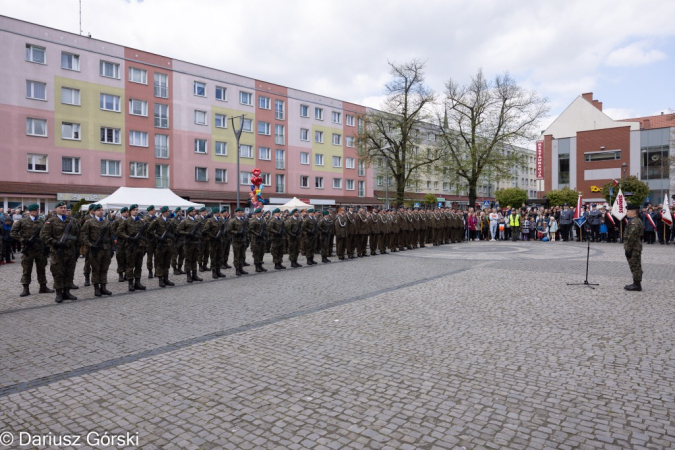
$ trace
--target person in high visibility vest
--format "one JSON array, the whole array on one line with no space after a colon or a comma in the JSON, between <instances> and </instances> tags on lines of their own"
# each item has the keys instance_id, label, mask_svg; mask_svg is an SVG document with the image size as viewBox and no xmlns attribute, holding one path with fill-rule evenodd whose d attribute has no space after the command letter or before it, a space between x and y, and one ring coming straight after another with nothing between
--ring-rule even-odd
<instances>
[{"instance_id":1,"label":"person in high visibility vest","mask_svg":"<svg viewBox=\"0 0 675 450\"><path fill-rule=\"evenodd\" d=\"M521 217L519 213L517 212L516 208L512 208L511 213L508 218L509 222L512 232L512 240L517 242L518 238L520 229L520 221Z\"/></svg>"}]
</instances>

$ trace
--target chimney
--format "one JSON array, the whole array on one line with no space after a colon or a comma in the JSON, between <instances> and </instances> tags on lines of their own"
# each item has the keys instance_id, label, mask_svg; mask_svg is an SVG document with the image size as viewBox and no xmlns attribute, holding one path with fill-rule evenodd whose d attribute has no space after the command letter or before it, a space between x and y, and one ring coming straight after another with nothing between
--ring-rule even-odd
<instances>
[{"instance_id":1,"label":"chimney","mask_svg":"<svg viewBox=\"0 0 675 450\"><path fill-rule=\"evenodd\" d=\"M602 102L600 102L597 100L593 100L592 103L592 105L599 109L601 112L602 110Z\"/></svg>"},{"instance_id":2,"label":"chimney","mask_svg":"<svg viewBox=\"0 0 675 450\"><path fill-rule=\"evenodd\" d=\"M581 97L588 101L591 102L593 101L593 93L591 92L587 93L583 93Z\"/></svg>"},{"instance_id":3,"label":"chimney","mask_svg":"<svg viewBox=\"0 0 675 450\"><path fill-rule=\"evenodd\" d=\"M643 124L643 129L649 129L651 128L650 119L644 119Z\"/></svg>"}]
</instances>

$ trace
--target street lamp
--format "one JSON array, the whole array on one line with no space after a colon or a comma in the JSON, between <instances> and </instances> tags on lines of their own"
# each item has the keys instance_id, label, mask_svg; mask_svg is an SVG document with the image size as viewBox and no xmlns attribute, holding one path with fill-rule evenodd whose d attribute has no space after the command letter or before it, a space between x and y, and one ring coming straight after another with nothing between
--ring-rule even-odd
<instances>
[{"instance_id":1,"label":"street lamp","mask_svg":"<svg viewBox=\"0 0 675 450\"><path fill-rule=\"evenodd\" d=\"M625 162L621 164L622 172L622 189L623 187L623 183L625 179L625 175L627 170L627 163Z\"/></svg>"},{"instance_id":2,"label":"street lamp","mask_svg":"<svg viewBox=\"0 0 675 450\"><path fill-rule=\"evenodd\" d=\"M236 200L237 208L241 207L240 206L240 137L243 129L245 114L240 115L242 116L236 116L231 118L232 125L235 136L237 143L237 180L236 184L237 188L237 195ZM239 128L236 127L234 119L239 117Z\"/></svg>"}]
</instances>

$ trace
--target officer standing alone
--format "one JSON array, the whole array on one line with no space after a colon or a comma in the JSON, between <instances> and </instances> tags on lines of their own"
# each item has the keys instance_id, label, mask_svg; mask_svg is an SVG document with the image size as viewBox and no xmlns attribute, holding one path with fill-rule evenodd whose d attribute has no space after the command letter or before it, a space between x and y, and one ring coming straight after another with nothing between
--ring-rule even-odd
<instances>
[{"instance_id":1,"label":"officer standing alone","mask_svg":"<svg viewBox=\"0 0 675 450\"><path fill-rule=\"evenodd\" d=\"M633 278L633 284L624 286L624 289L628 291L641 291L641 282L643 272L641 266L642 237L644 233L644 227L642 222L637 213L639 206L630 204L627 207L627 216L629 221L624 233L624 247L625 253Z\"/></svg>"}]
</instances>

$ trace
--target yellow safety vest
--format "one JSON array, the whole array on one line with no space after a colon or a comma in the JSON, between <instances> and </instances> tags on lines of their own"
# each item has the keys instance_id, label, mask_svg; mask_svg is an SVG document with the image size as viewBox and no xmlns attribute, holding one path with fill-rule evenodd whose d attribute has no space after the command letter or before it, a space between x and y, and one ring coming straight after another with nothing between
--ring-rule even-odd
<instances>
[{"instance_id":1,"label":"yellow safety vest","mask_svg":"<svg viewBox=\"0 0 675 450\"><path fill-rule=\"evenodd\" d=\"M517 214L511 214L509 217L511 227L519 227L520 225L520 216ZM514 219L515 217L515 221Z\"/></svg>"}]
</instances>

